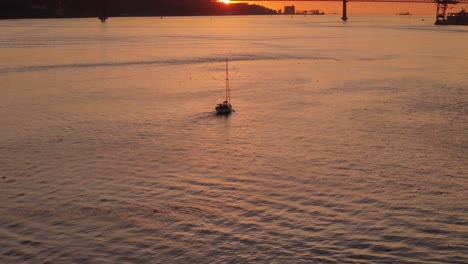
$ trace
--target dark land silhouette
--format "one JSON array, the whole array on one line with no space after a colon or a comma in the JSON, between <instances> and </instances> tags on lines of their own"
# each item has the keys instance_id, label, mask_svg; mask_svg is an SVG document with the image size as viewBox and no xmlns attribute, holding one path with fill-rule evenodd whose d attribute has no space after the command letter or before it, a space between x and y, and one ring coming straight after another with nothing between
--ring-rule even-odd
<instances>
[{"instance_id":1,"label":"dark land silhouette","mask_svg":"<svg viewBox=\"0 0 468 264\"><path fill-rule=\"evenodd\" d=\"M66 18L97 17L102 15L110 17L133 16L191 16L214 15L249 15L274 14L277 12L260 5L251 5L243 3L232 4L226 4L210 0L181 0L177 1L171 0L0 0L0 18L6 19L19 18Z\"/></svg>"}]
</instances>

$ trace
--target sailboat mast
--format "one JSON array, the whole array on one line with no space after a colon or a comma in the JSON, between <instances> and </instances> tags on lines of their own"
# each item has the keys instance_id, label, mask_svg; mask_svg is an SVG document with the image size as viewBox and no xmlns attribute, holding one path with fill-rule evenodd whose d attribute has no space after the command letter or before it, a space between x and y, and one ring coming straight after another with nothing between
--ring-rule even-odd
<instances>
[{"instance_id":1,"label":"sailboat mast","mask_svg":"<svg viewBox=\"0 0 468 264\"><path fill-rule=\"evenodd\" d=\"M230 100L230 91L229 82L228 65L228 60L226 57L226 100L229 104Z\"/></svg>"}]
</instances>

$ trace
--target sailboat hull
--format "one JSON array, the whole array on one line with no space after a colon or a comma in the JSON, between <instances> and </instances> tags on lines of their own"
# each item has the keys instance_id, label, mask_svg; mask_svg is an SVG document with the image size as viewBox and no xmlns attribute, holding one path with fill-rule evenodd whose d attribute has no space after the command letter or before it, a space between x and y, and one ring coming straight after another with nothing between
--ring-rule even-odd
<instances>
[{"instance_id":1,"label":"sailboat hull","mask_svg":"<svg viewBox=\"0 0 468 264\"><path fill-rule=\"evenodd\" d=\"M215 108L217 114L228 114L232 112L232 108L231 104L227 103L221 103L223 104L218 104Z\"/></svg>"}]
</instances>

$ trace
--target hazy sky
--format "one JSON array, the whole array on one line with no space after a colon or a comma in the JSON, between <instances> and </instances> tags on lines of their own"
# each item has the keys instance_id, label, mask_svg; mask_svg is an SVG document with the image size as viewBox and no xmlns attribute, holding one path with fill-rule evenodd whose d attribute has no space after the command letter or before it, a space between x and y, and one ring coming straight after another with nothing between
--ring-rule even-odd
<instances>
[{"instance_id":1,"label":"hazy sky","mask_svg":"<svg viewBox=\"0 0 468 264\"><path fill-rule=\"evenodd\" d=\"M436 14L436 4L406 3L379 3L357 2L348 2L348 14L394 14L404 12L409 12L412 14ZM262 5L276 10L283 9L285 5L295 5L297 10L304 10L319 9L327 14L334 13L341 13L342 7L342 2L302 2L286 1L260 2L250 1L248 2ZM466 4L460 4L452 6L449 12L454 12L462 8L468 9Z\"/></svg>"}]
</instances>

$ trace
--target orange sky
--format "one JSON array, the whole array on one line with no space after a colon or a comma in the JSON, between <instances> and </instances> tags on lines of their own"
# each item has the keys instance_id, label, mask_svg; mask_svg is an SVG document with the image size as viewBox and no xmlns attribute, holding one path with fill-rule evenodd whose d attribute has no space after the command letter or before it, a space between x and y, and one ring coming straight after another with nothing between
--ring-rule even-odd
<instances>
[{"instance_id":1,"label":"orange sky","mask_svg":"<svg viewBox=\"0 0 468 264\"><path fill-rule=\"evenodd\" d=\"M412 14L436 14L436 4L400 3L379 3L357 2L348 2L347 9L348 7L348 14L394 14L404 12L409 12ZM249 1L249 3L262 5L275 10L282 9L287 5L295 5L297 10L305 10L318 9L328 14L335 13L341 13L342 7L342 2L305 2L283 1L261 2ZM467 4L461 4L450 7L454 7L448 11L453 12L458 11L461 7L467 8Z\"/></svg>"}]
</instances>

